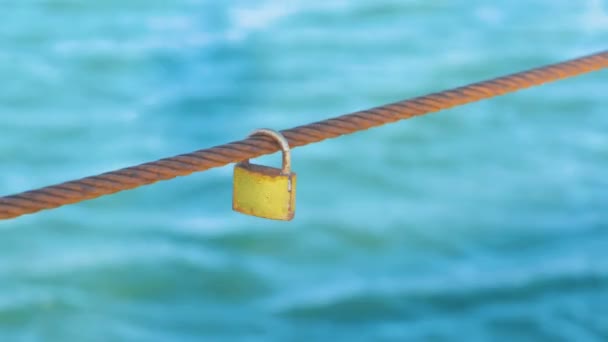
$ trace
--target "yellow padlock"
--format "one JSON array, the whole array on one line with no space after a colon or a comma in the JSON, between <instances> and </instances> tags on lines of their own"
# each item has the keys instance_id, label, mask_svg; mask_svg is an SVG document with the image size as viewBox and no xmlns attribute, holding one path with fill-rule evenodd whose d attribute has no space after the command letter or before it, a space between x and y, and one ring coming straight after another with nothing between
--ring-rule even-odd
<instances>
[{"instance_id":1,"label":"yellow padlock","mask_svg":"<svg viewBox=\"0 0 608 342\"><path fill-rule=\"evenodd\" d=\"M282 169L273 168L261 165L251 164L248 159L235 165L233 187L233 210L249 215L270 219L287 221L293 219L295 212L296 178L296 174L291 172L291 157L289 144L283 135L276 131L268 129L257 129L250 135L267 135L272 137L280 144L282 151Z\"/></svg>"}]
</instances>

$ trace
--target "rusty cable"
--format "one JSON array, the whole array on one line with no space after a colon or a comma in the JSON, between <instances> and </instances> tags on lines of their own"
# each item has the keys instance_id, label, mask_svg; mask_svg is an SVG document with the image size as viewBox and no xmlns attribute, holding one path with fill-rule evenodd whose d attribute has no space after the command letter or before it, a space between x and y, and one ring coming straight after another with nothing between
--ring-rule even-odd
<instances>
[{"instance_id":1,"label":"rusty cable","mask_svg":"<svg viewBox=\"0 0 608 342\"><path fill-rule=\"evenodd\" d=\"M275 152L280 149L269 137L253 136L246 139L160 160L46 187L0 198L0 220L15 217L103 196L180 176L186 175ZM513 92L522 89L586 73L608 67L608 50L595 54L501 77L373 108L281 131L293 148L348 134L393 122Z\"/></svg>"}]
</instances>

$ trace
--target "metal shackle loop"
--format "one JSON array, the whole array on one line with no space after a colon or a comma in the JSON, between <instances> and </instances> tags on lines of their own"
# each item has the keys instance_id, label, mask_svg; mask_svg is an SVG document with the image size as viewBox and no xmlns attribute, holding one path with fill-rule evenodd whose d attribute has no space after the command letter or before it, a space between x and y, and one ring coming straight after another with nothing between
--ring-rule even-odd
<instances>
[{"instance_id":1,"label":"metal shackle loop","mask_svg":"<svg viewBox=\"0 0 608 342\"><path fill-rule=\"evenodd\" d=\"M279 132L271 129L257 129L252 132L249 137L256 135L266 135L271 137L278 142L282 151L282 168L281 172L283 175L287 175L291 173L291 150L288 142L286 138ZM245 163L249 162L248 158Z\"/></svg>"}]
</instances>

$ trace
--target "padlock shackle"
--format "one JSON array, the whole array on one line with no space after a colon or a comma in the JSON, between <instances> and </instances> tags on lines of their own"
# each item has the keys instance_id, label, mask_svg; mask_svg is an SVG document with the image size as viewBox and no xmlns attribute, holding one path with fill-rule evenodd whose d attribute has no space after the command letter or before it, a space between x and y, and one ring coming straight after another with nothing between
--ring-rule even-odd
<instances>
[{"instance_id":1,"label":"padlock shackle","mask_svg":"<svg viewBox=\"0 0 608 342\"><path fill-rule=\"evenodd\" d=\"M249 136L260 135L266 135L271 137L278 142L282 151L282 169L281 174L287 175L291 173L291 150L289 144L287 140L280 132L270 129L263 128L254 130ZM249 161L248 159L243 162L248 163Z\"/></svg>"}]
</instances>

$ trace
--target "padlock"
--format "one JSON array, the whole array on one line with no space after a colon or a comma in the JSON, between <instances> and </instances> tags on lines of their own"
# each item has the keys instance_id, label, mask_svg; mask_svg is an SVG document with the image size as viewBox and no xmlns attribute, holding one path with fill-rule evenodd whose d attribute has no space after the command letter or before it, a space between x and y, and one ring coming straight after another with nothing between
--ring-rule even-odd
<instances>
[{"instance_id":1,"label":"padlock","mask_svg":"<svg viewBox=\"0 0 608 342\"><path fill-rule=\"evenodd\" d=\"M267 135L274 138L282 148L282 169L279 169L261 165L251 164L248 159L235 165L233 183L233 210L245 214L269 219L289 221L293 219L295 212L296 180L296 174L291 172L291 157L289 144L283 135L276 131L268 129L257 129L249 136L258 135Z\"/></svg>"}]
</instances>

